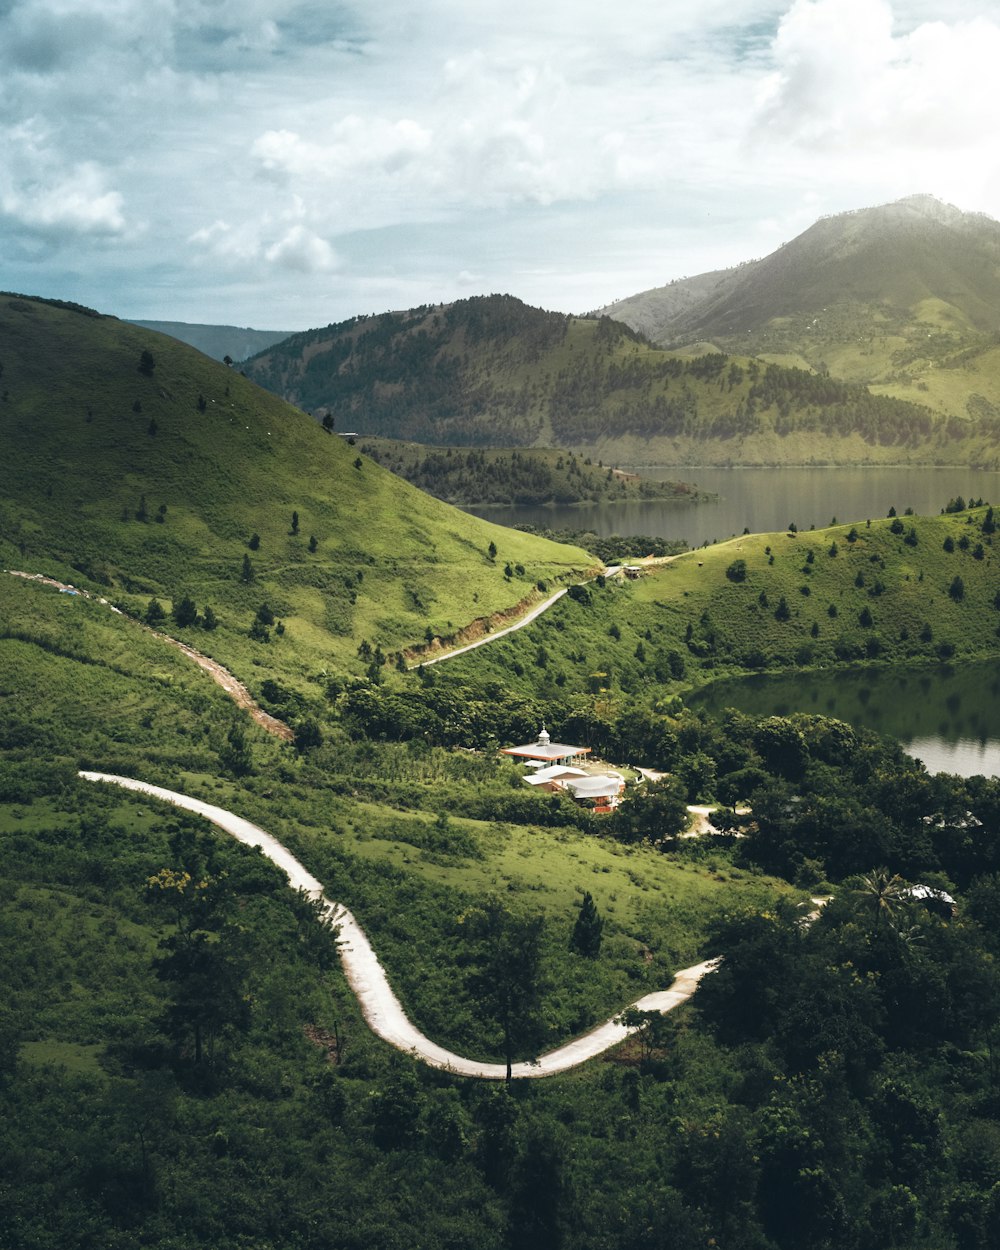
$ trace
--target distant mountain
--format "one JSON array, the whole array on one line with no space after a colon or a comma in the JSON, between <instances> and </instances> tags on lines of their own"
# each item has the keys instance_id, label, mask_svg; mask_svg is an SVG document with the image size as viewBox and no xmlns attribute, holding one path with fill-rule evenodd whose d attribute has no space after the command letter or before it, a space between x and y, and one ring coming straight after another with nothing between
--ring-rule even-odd
<instances>
[{"instance_id":1,"label":"distant mountain","mask_svg":"<svg viewBox=\"0 0 1000 1250\"><path fill-rule=\"evenodd\" d=\"M229 356L233 361L240 362L289 336L290 331L271 331L229 326L166 321L132 320L132 324L173 337L220 361Z\"/></svg>"},{"instance_id":2,"label":"distant mountain","mask_svg":"<svg viewBox=\"0 0 1000 1250\"><path fill-rule=\"evenodd\" d=\"M740 351L701 347L673 353L651 345L639 333L607 317L577 318L530 307L510 296L495 295L344 322L293 336L244 363L247 376L318 416L332 416L336 430L439 445L560 447L624 464L745 463L991 462L1000 456L1000 415L934 416L925 405L874 394L861 384L836 380L817 370L759 361Z\"/></svg>"},{"instance_id":3,"label":"distant mountain","mask_svg":"<svg viewBox=\"0 0 1000 1250\"><path fill-rule=\"evenodd\" d=\"M967 213L924 194L893 203L824 218L764 259L642 293L620 301L603 310L667 346L708 341L724 350L748 352L872 385L884 393L917 400L944 414L962 417L1000 414L1000 223L984 215Z\"/></svg>"}]
</instances>

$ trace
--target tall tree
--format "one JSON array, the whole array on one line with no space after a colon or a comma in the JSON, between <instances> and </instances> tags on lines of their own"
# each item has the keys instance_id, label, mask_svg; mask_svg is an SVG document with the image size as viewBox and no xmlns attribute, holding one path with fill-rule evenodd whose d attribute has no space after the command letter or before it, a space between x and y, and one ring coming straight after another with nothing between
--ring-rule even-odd
<instances>
[{"instance_id":1,"label":"tall tree","mask_svg":"<svg viewBox=\"0 0 1000 1250\"><path fill-rule=\"evenodd\" d=\"M600 951L604 921L599 912L590 891L584 893L571 938L571 949L589 958L596 958Z\"/></svg>"},{"instance_id":2,"label":"tall tree","mask_svg":"<svg viewBox=\"0 0 1000 1250\"><path fill-rule=\"evenodd\" d=\"M506 1065L506 1082L511 1083L513 1058L519 1053L533 1056L541 1042L543 1031L540 1009L541 986L540 982L541 938L544 922L541 916L524 917L512 913L496 898L489 898L483 907L467 912L463 920L467 932L478 940L477 965L471 979L471 986L481 1018L498 1029Z\"/></svg>"}]
</instances>

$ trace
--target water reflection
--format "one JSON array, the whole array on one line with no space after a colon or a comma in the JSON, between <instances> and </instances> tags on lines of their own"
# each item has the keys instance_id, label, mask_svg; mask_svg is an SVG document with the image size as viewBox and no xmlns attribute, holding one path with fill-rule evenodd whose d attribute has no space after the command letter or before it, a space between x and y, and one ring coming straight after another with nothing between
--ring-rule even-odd
<instances>
[{"instance_id":1,"label":"water reflection","mask_svg":"<svg viewBox=\"0 0 1000 1250\"><path fill-rule=\"evenodd\" d=\"M817 673L762 676L717 683L690 698L691 705L717 713L730 706L754 715L787 715L794 711L818 712L898 738L908 752L924 761L929 770L991 775L1000 773L1000 660L959 666L945 665L917 670L847 670L832 674Z\"/></svg>"},{"instance_id":2,"label":"water reflection","mask_svg":"<svg viewBox=\"0 0 1000 1250\"><path fill-rule=\"evenodd\" d=\"M636 467L652 480L683 479L717 495L717 499L695 505L666 502L645 502L554 507L468 508L472 512L505 525L527 523L543 528L585 529L603 536L614 534L640 534L682 540L693 546L725 539L748 528L751 532L776 531L793 521L802 529L828 526L835 517L841 524L885 516L892 505L901 513L908 506L919 514L937 514L952 497L981 498L1000 504L1000 473L962 468L723 468L699 466L653 465Z\"/></svg>"}]
</instances>

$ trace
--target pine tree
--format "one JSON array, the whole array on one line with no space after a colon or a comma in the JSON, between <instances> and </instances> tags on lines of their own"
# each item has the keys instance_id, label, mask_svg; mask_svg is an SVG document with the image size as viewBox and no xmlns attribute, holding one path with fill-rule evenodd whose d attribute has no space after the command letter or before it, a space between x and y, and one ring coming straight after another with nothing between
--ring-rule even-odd
<instances>
[{"instance_id":1,"label":"pine tree","mask_svg":"<svg viewBox=\"0 0 1000 1250\"><path fill-rule=\"evenodd\" d=\"M198 624L198 614L196 604L190 596L186 595L172 605L172 614L177 625L182 628Z\"/></svg>"},{"instance_id":2,"label":"pine tree","mask_svg":"<svg viewBox=\"0 0 1000 1250\"><path fill-rule=\"evenodd\" d=\"M590 893L585 891L571 939L571 948L587 958L596 958L600 950L604 922Z\"/></svg>"},{"instance_id":3,"label":"pine tree","mask_svg":"<svg viewBox=\"0 0 1000 1250\"><path fill-rule=\"evenodd\" d=\"M248 583L253 581L254 577L253 567L248 555L244 554L241 573L241 581Z\"/></svg>"}]
</instances>

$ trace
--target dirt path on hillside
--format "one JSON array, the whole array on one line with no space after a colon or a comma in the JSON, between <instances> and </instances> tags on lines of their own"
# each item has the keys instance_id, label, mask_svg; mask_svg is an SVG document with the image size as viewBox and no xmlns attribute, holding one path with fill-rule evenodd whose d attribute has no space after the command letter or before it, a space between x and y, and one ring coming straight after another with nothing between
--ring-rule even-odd
<instances>
[{"instance_id":1,"label":"dirt path on hillside","mask_svg":"<svg viewBox=\"0 0 1000 1250\"><path fill-rule=\"evenodd\" d=\"M448 660L492 642L525 627L550 608L567 593L567 588L563 588L533 608L517 622L506 627L487 634L472 642L433 657L424 658L409 666L412 669L437 663Z\"/></svg>"},{"instance_id":2,"label":"dirt path on hillside","mask_svg":"<svg viewBox=\"0 0 1000 1250\"><path fill-rule=\"evenodd\" d=\"M170 636L155 630L137 618L128 616L112 604L107 599L44 575L12 570L5 570L11 575L35 583L55 588L64 593L84 598L105 606L111 611L129 620L148 633L178 650L204 670L226 693L237 705L248 712L252 719L269 733L285 741L294 741L294 732L287 724L263 710L252 697L246 687L222 665L188 645Z\"/></svg>"},{"instance_id":3,"label":"dirt path on hillside","mask_svg":"<svg viewBox=\"0 0 1000 1250\"><path fill-rule=\"evenodd\" d=\"M433 1067L462 1076L498 1081L506 1079L506 1064L479 1062L454 1054L425 1037L406 1016L364 931L350 912L324 895L321 885L273 835L229 811L187 795L129 778L85 770L79 774L83 779L114 784L184 808L202 816L247 845L256 846L288 876L289 884L322 904L325 913L338 928L338 952L348 983L357 997L366 1023L382 1039ZM532 1061L512 1065L513 1078L538 1078L565 1072L597 1056L626 1039L635 1031L619 1023L616 1016L576 1039ZM714 969L717 962L712 959L679 972L669 989L648 994L631 1005L642 1011L669 1012L690 999L703 976Z\"/></svg>"}]
</instances>

